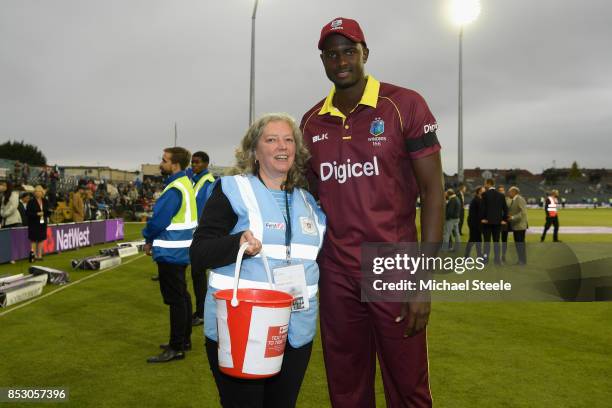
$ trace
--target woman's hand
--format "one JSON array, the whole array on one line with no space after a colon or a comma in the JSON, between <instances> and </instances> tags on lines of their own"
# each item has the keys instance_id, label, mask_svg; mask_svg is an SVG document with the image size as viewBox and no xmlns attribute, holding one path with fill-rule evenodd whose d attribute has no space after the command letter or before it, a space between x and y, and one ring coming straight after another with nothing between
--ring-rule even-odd
<instances>
[{"instance_id":1,"label":"woman's hand","mask_svg":"<svg viewBox=\"0 0 612 408\"><path fill-rule=\"evenodd\" d=\"M249 244L248 248L245 250L245 254L252 256L257 255L261 251L262 247L262 243L258 239L254 237L253 233L250 230L246 230L242 235L240 241L240 245L244 244L245 242Z\"/></svg>"}]
</instances>

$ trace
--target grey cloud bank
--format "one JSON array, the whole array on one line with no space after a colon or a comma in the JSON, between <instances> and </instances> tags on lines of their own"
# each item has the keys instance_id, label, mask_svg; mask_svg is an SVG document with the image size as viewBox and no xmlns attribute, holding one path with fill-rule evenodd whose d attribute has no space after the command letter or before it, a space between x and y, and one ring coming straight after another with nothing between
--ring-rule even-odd
<instances>
[{"instance_id":1,"label":"grey cloud bank","mask_svg":"<svg viewBox=\"0 0 612 408\"><path fill-rule=\"evenodd\" d=\"M207 150L214 165L232 165L234 149L246 129L248 118L250 23L252 1L234 0L219 2L187 1L62 1L4 0L0 6L0 141L15 139L39 145L53 164L102 165L135 170L142 163L157 162L162 148L173 143L175 120L178 124L179 144L193 150ZM612 30L607 17L612 15L612 4L605 1L484 1L480 18L464 30L464 166L469 167L523 167L538 172L556 162L558 166L569 166L574 159L583 167L612 167L609 157L612 133L612 56L606 49ZM257 23L256 112L287 111L299 120L304 112L329 92L330 84L324 74L316 48L320 27L337 15L355 18L362 24L371 53L367 71L379 79L422 92L439 122L445 173L457 172L457 28L451 25L445 9L447 1L308 1L260 0Z\"/></svg>"}]
</instances>

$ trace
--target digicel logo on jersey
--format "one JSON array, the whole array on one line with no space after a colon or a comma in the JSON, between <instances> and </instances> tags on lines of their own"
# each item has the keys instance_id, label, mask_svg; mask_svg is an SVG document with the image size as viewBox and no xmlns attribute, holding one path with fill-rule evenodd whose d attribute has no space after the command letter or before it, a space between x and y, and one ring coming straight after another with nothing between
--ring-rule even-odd
<instances>
[{"instance_id":1,"label":"digicel logo on jersey","mask_svg":"<svg viewBox=\"0 0 612 408\"><path fill-rule=\"evenodd\" d=\"M373 176L378 176L379 172L377 159L376 155L371 162L359 163L361 162L351 163L351 159L347 159L345 164L339 164L335 161L331 163L327 162L320 163L320 175L321 181L326 181L332 178L332 177L337 180L340 185L346 182L348 178L355 177L360 177L364 176L368 177Z\"/></svg>"}]
</instances>

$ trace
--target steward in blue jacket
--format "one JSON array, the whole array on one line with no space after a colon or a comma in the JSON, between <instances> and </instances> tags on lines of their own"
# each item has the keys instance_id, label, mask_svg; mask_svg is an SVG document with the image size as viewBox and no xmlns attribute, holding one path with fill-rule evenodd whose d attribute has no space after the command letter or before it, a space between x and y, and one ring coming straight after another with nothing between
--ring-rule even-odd
<instances>
[{"instance_id":1,"label":"steward in blue jacket","mask_svg":"<svg viewBox=\"0 0 612 408\"><path fill-rule=\"evenodd\" d=\"M198 220L200 219L207 199L210 195L211 191L211 186L215 180L213 176L208 169L209 162L210 160L208 154L202 151L198 151L192 154L190 178L193 184L198 212ZM195 311L192 317L192 326L203 325L204 301L206 293L206 269L192 266L191 271L195 300Z\"/></svg>"},{"instance_id":2,"label":"steward in blue jacket","mask_svg":"<svg viewBox=\"0 0 612 408\"><path fill-rule=\"evenodd\" d=\"M185 277L186 268L189 263L189 249L197 222L197 208L192 183L184 172L190 161L190 152L180 147L165 148L160 168L162 174L167 177L165 188L153 207L153 215L142 232L146 242L145 253L152 256L158 267L160 289L164 302L170 309L170 343L159 345L164 351L160 354L146 360L152 364L185 358L184 352L191 348L191 299L187 289Z\"/></svg>"}]
</instances>

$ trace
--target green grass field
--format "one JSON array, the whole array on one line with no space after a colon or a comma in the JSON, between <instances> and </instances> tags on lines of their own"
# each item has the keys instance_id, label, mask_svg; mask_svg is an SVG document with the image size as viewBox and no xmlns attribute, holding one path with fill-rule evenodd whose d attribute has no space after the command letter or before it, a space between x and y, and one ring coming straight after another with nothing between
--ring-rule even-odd
<instances>
[{"instance_id":1,"label":"green grass field","mask_svg":"<svg viewBox=\"0 0 612 408\"><path fill-rule=\"evenodd\" d=\"M203 349L203 336L201 326L193 334L194 348L184 361L158 365L146 364L146 358L159 352L158 345L168 339L168 312L161 300L158 284L149 278L156 273L155 264L142 254L125 260L121 267L101 272L69 271L73 285L60 287L47 285L43 297L29 304L0 309L0 387L68 387L70 394L69 407L218 407L216 390ZM434 303L428 332L431 386L435 407L609 407L612 403L612 303L500 303ZM329 407L320 339L316 338L312 357L298 403L299 407ZM562 226L612 226L612 210L568 210L560 213ZM103 245L45 257L44 265L70 271L70 258L96 254ZM561 239L567 242L612 242L612 235L566 235L561 228ZM0 274L27 272L29 264L22 261L12 265L0 265ZM138 239L142 225L127 224L126 240ZM541 225L544 219L542 210L530 210L530 225ZM385 407L380 376L376 385L378 406ZM538 236L528 235L528 241L537 242Z\"/></svg>"}]
</instances>

